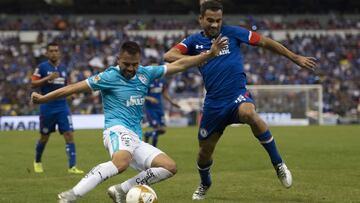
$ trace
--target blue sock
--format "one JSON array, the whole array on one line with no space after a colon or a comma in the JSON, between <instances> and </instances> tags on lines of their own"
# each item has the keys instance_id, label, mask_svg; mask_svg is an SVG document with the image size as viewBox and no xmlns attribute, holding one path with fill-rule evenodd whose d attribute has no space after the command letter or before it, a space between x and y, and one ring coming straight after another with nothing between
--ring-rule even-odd
<instances>
[{"instance_id":1,"label":"blue sock","mask_svg":"<svg viewBox=\"0 0 360 203\"><path fill-rule=\"evenodd\" d=\"M267 131L260 135L256 137L267 151L270 157L272 164L275 166L280 163L282 163L282 160L280 155L277 150L276 146L275 141L269 130L267 130Z\"/></svg>"},{"instance_id":2,"label":"blue sock","mask_svg":"<svg viewBox=\"0 0 360 203\"><path fill-rule=\"evenodd\" d=\"M157 131L155 130L151 133L152 135L152 144L155 148L156 146L158 141L158 137L159 135Z\"/></svg>"},{"instance_id":3,"label":"blue sock","mask_svg":"<svg viewBox=\"0 0 360 203\"><path fill-rule=\"evenodd\" d=\"M45 143L41 143L39 140L36 145L36 150L35 148L36 153L35 158L35 162L41 162L41 158L46 144Z\"/></svg>"},{"instance_id":4,"label":"blue sock","mask_svg":"<svg viewBox=\"0 0 360 203\"><path fill-rule=\"evenodd\" d=\"M75 144L73 143L66 143L66 151L68 158L69 164L69 168L71 168L76 165L76 153Z\"/></svg>"},{"instance_id":5,"label":"blue sock","mask_svg":"<svg viewBox=\"0 0 360 203\"><path fill-rule=\"evenodd\" d=\"M152 131L147 131L149 132L145 132L144 137L145 135L145 140L144 140L147 144L149 141L150 136L151 138Z\"/></svg>"},{"instance_id":6,"label":"blue sock","mask_svg":"<svg viewBox=\"0 0 360 203\"><path fill-rule=\"evenodd\" d=\"M198 169L201 180L201 184L205 186L210 186L212 184L210 170L213 163L213 162L211 159L207 164L201 165L198 164Z\"/></svg>"}]
</instances>

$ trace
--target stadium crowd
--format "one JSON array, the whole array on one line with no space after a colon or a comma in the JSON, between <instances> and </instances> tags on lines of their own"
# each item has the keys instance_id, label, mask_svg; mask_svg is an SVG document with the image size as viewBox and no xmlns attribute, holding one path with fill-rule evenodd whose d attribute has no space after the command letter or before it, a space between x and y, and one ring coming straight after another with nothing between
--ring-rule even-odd
<instances>
[{"instance_id":1,"label":"stadium crowd","mask_svg":"<svg viewBox=\"0 0 360 203\"><path fill-rule=\"evenodd\" d=\"M149 18L118 17L116 18L96 18L92 17L89 21L88 17L80 16L74 17L73 15L71 18L65 15L57 15L51 16L47 15L33 16L8 17L6 16L0 16L0 30L16 30L20 31L33 30L38 30L42 31L47 30L73 30L78 29L82 30L91 27L96 30L118 30L164 30L187 29L198 29L198 22L195 15L189 19ZM245 27L263 30L303 29L360 29L360 18L346 18L345 16L333 14L329 17L323 18L305 16L303 17L292 18L287 16L278 16L271 18L268 16L253 16L249 15L242 18L230 18L225 20L231 24L237 24Z\"/></svg>"},{"instance_id":2,"label":"stadium crowd","mask_svg":"<svg viewBox=\"0 0 360 203\"><path fill-rule=\"evenodd\" d=\"M70 23L60 17L55 23L54 19L41 19L29 25L26 20L8 21L0 20L0 29L7 30L38 30L63 29L60 35L56 36L41 34L37 37L36 43L20 43L19 37L0 37L0 95L1 115L26 115L38 113L37 108L29 103L29 95L31 91L30 79L36 65L44 59L46 41L57 41L61 43L62 49L62 62L66 64L70 70L71 82L76 82L84 79L95 73L102 71L107 67L114 63L116 54L122 41L129 39L139 42L143 48L142 64L147 65L153 63L162 63L162 54L184 37L182 36L167 36L160 40L155 38L138 36L130 36L125 33L127 29L184 29L184 23L165 21L161 23L156 22L148 24L141 28L139 22L107 22L106 24L91 20L80 23ZM349 34L343 37L337 35L329 36L296 36L292 38L288 37L281 43L298 53L309 56L315 56L318 60L319 68L317 72L301 71L292 63L286 59L248 46L243 47L245 66L249 84L257 85L268 84L322 84L324 89L324 112L332 112L340 115L359 114L360 110L360 35ZM178 94L199 95L202 89L202 80L196 68L190 71L177 75L169 80L169 92L174 95ZM73 97L71 101L73 114L94 114L102 112L101 99L96 92L90 95L82 94ZM107 28L115 31L115 35L101 36L96 31ZM322 28L318 23L312 22L303 22L304 28ZM196 21L186 24L187 28L195 27ZM295 25L282 25L277 29L282 29L286 26L299 28ZM270 23L269 30L277 27L274 23ZM360 26L354 22L347 25L351 27Z\"/></svg>"}]
</instances>

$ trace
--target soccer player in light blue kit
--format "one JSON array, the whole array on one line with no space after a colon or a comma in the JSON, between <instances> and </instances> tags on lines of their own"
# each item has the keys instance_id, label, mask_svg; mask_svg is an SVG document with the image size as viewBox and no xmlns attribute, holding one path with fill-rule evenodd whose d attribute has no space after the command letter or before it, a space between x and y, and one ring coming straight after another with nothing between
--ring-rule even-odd
<instances>
[{"instance_id":1,"label":"soccer player in light blue kit","mask_svg":"<svg viewBox=\"0 0 360 203\"><path fill-rule=\"evenodd\" d=\"M316 66L315 58L301 56L292 52L279 43L275 41L243 28L236 26L230 26L222 25L223 13L223 9L222 4L218 1L210 0L202 2L200 9L199 23L203 30L202 32L191 35L165 53L164 57L166 61L175 61L189 55L196 55L208 50L211 45L212 40L221 34L223 37L228 39L228 46L220 52L220 56L200 66L199 70L202 75L207 93L205 98L202 117L198 134L199 146L200 147L197 160L198 169L201 181L199 185L193 194L193 200L199 200L204 199L206 194L212 183L210 174L210 170L213 163L212 155L216 145L226 127L233 123L244 123L249 124L254 135L259 141L265 149L269 155L278 177L282 184L287 188L291 187L292 183L292 177L290 172L281 157L275 144L275 141L267 125L256 112L254 102L246 88L246 77L243 66L243 58L239 48L242 43L262 47L284 56L303 68L313 70Z\"/></svg>"},{"instance_id":2,"label":"soccer player in light blue kit","mask_svg":"<svg viewBox=\"0 0 360 203\"><path fill-rule=\"evenodd\" d=\"M49 93L44 96L34 92L31 97L34 103L42 103L83 91L100 90L102 95L105 118L105 129L103 135L104 145L113 160L105 162L96 166L73 188L58 195L59 202L74 202L80 197L84 195L99 184L109 178L123 172L130 166L140 171L138 175L120 184L112 186L108 189L108 193L115 203L125 202L126 194L133 185L144 184L150 185L166 179L172 176L176 173L176 164L172 159L160 150L146 143L141 140L142 134L141 123L143 116L143 106L148 90L150 84L156 79L165 75L169 75L186 70L207 60L211 61L226 45L226 40L221 40L219 36L213 43L209 51L200 55L188 57L166 65L158 66L139 66L140 60L140 47L134 42L125 42L122 46L116 66L111 66L105 71L91 77L86 80L73 84Z\"/></svg>"},{"instance_id":3,"label":"soccer player in light blue kit","mask_svg":"<svg viewBox=\"0 0 360 203\"><path fill-rule=\"evenodd\" d=\"M167 100L170 104L178 108L181 108L178 104L171 100L167 90L167 86L166 82L164 78L161 78L156 80L150 85L148 95L146 96L145 107L145 112L146 118L152 130L145 132L144 137L145 137L144 141L149 143L149 139L152 138L152 144L155 148L157 145L159 135L163 135L166 131L165 126L164 109L163 102L163 98Z\"/></svg>"},{"instance_id":4,"label":"soccer player in light blue kit","mask_svg":"<svg viewBox=\"0 0 360 203\"><path fill-rule=\"evenodd\" d=\"M46 145L52 132L55 132L55 128L57 124L60 133L63 134L66 144L66 152L68 157L69 165L68 172L74 174L82 174L84 172L76 167L76 150L73 135L73 130L71 114L65 98L59 98L59 99L40 105L40 138L37 143L35 151L34 172L37 173L43 173L44 170L42 164L41 159ZM47 52L46 52L48 60L38 65L33 74L31 83L32 87L40 87L41 93L46 94L50 92L63 87L66 85L68 72L64 64L61 64L60 59L60 54L59 45L56 43L51 43L47 45Z\"/></svg>"}]
</instances>

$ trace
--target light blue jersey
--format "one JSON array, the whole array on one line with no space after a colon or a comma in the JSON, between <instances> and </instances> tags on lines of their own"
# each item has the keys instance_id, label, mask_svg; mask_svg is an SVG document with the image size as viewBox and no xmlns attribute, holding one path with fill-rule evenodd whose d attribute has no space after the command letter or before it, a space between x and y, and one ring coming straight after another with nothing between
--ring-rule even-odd
<instances>
[{"instance_id":1,"label":"light blue jersey","mask_svg":"<svg viewBox=\"0 0 360 203\"><path fill-rule=\"evenodd\" d=\"M135 132L141 140L142 136L141 122L143 118L143 107L145 100L145 96L147 95L149 86L154 80L163 76L166 71L166 66L148 66L144 67L140 66L135 76L129 80L121 75L119 66L111 66L103 72L88 78L87 83L93 91L100 90L102 95L103 107L105 119L105 129L109 128L116 125L121 125Z\"/></svg>"}]
</instances>

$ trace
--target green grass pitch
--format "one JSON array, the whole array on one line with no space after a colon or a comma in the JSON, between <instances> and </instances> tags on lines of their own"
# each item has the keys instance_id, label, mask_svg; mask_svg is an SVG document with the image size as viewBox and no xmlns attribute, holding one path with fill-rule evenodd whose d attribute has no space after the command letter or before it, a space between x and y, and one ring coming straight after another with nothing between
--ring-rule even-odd
<instances>
[{"instance_id":1,"label":"green grass pitch","mask_svg":"<svg viewBox=\"0 0 360 203\"><path fill-rule=\"evenodd\" d=\"M226 203L247 202L360 202L360 125L355 126L325 126L295 127L271 127L272 131L281 154L293 174L294 183L292 188L284 189L277 178L265 151L252 135L248 127L229 127L225 132L216 149L214 157L214 165L212 169L213 185L208 194L207 199L200 202L222 202ZM32 131L0 132L0 203L41 203L56 202L56 194L73 187L83 176L67 174L67 163L63 138L57 134L52 135L43 156L44 174L34 174L32 165L35 143L38 138L38 132ZM191 196L199 181L195 162L197 151L197 130L194 126L187 128L168 128L168 132L159 139L159 147L176 161L178 166L178 173L173 178L152 186L157 193L160 203L184 203L191 202ZM109 160L109 156L102 143L102 130L97 130L75 130L78 159L78 167L88 172L93 166ZM104 182L77 202L111 202L106 193L106 189L111 185L119 183L136 174L134 170L130 168L125 172Z\"/></svg>"}]
</instances>

